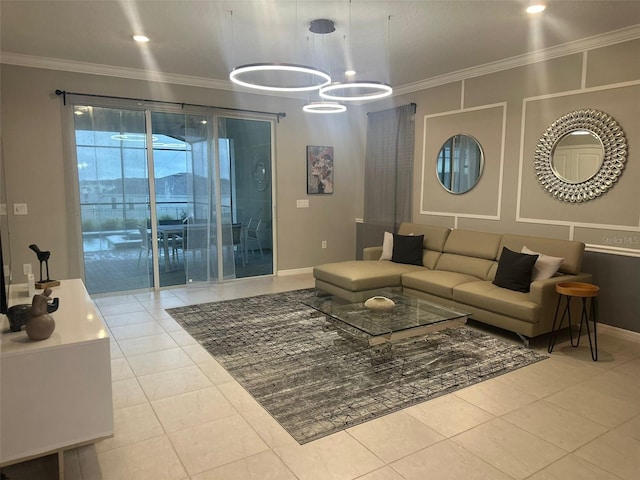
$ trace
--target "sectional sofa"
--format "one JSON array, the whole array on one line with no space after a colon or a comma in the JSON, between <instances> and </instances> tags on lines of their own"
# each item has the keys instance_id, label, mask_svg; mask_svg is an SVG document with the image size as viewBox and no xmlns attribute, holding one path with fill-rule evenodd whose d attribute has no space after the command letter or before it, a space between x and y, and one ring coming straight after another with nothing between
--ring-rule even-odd
<instances>
[{"instance_id":1,"label":"sectional sofa","mask_svg":"<svg viewBox=\"0 0 640 480\"><path fill-rule=\"evenodd\" d=\"M554 285L559 282L592 282L591 274L580 272L585 245L581 242L530 236L484 232L408 223L403 223L397 232L403 240L410 236L422 236L422 258L418 265L380 259L384 247L367 247L362 254L365 259L324 264L314 268L315 287L319 290L355 302L363 301L387 288L401 289L405 293L469 312L472 319L517 333L528 344L528 338L551 332L558 298ZM525 261L530 260L521 254L524 246L526 251L538 253L536 268L541 260L555 260L560 268L550 278L534 279L519 291L496 285L496 273L500 275L502 285L504 274L510 267L506 262L507 257L523 257Z\"/></svg>"}]
</instances>

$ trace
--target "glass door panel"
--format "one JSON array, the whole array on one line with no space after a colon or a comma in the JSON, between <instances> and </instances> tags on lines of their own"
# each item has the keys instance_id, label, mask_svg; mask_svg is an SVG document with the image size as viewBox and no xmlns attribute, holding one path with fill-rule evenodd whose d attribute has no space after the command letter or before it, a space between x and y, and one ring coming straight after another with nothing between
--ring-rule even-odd
<instances>
[{"instance_id":1,"label":"glass door panel","mask_svg":"<svg viewBox=\"0 0 640 480\"><path fill-rule=\"evenodd\" d=\"M74 105L74 120L83 244L85 283L90 294L153 287L152 262L153 249L152 243L142 236L142 225L146 233L146 221L149 216L149 197L144 112L138 111Z\"/></svg>"},{"instance_id":2,"label":"glass door panel","mask_svg":"<svg viewBox=\"0 0 640 480\"><path fill-rule=\"evenodd\" d=\"M232 229L230 235L237 238L233 248L235 253L234 264L236 278L273 274L273 252L271 154L272 150L271 137L272 122L268 121L253 120L234 118L220 118L219 123L219 154L221 175L225 174L229 179L221 178L222 202L231 221Z\"/></svg>"},{"instance_id":3,"label":"glass door panel","mask_svg":"<svg viewBox=\"0 0 640 480\"><path fill-rule=\"evenodd\" d=\"M210 120L207 116L159 112L151 112L155 197L159 236L162 247L163 263L160 267L160 286L191 284L195 282L207 282L217 277L216 232L215 214L216 210L216 201L214 185L214 176Z\"/></svg>"}]
</instances>

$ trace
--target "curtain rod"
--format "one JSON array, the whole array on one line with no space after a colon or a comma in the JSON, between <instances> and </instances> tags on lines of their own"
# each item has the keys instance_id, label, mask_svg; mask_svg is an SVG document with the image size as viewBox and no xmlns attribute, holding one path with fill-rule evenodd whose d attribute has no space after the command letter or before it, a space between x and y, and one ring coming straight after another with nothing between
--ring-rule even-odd
<instances>
[{"instance_id":1,"label":"curtain rod","mask_svg":"<svg viewBox=\"0 0 640 480\"><path fill-rule=\"evenodd\" d=\"M371 113L379 113L388 111L393 110L400 107L393 107L391 108L379 111L371 112L367 112L367 116L368 115ZM412 102L413 103L407 104L411 106L413 110L413 114L417 113L416 112L417 104Z\"/></svg>"},{"instance_id":2,"label":"curtain rod","mask_svg":"<svg viewBox=\"0 0 640 480\"><path fill-rule=\"evenodd\" d=\"M66 105L66 95L75 95L98 98L126 100L164 104L178 105L183 108L186 106L210 108L223 110L270 115L276 116L278 124L281 118L287 117L285 112L277 112L279 113L244 109L197 104L180 102L155 100L127 97L92 94L64 91L66 90L55 90L55 95L63 97L63 104Z\"/></svg>"}]
</instances>

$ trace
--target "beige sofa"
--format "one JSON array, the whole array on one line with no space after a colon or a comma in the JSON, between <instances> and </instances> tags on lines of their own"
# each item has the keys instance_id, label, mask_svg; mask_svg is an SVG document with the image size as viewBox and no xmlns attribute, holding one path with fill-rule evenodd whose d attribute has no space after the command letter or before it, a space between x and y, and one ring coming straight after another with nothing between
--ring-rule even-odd
<instances>
[{"instance_id":1,"label":"beige sofa","mask_svg":"<svg viewBox=\"0 0 640 480\"><path fill-rule=\"evenodd\" d=\"M397 233L404 235L424 235L423 248L423 266L402 264L380 259L382 247L372 247L364 249L364 260L324 264L314 268L315 285L317 289L355 302L363 300L379 293L381 289L393 287L400 288L406 293L469 312L472 319L518 333L524 339L551 332L558 298L555 288L557 282L591 282L591 274L579 273L585 246L581 242L520 235L491 233L408 223L403 223ZM564 258L557 273L551 278L531 282L529 292L520 292L497 286L493 284L503 246L518 253L524 247L545 255Z\"/></svg>"}]
</instances>

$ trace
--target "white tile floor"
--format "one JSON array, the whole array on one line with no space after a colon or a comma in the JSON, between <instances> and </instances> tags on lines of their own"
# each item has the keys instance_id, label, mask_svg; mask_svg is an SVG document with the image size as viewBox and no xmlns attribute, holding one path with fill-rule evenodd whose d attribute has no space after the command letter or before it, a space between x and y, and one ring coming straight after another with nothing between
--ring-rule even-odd
<instances>
[{"instance_id":1,"label":"white tile floor","mask_svg":"<svg viewBox=\"0 0 640 480\"><path fill-rule=\"evenodd\" d=\"M313 286L311 275L251 279L205 288L182 288L135 295L119 295L95 299L112 335L112 367L115 433L113 438L65 453L65 471L67 480L113 480L310 479L327 480L466 479L595 480L640 478L640 343L635 335L624 335L612 328L599 330L599 362L591 362L588 345L575 349L560 343L548 360L352 428L300 447L241 386L163 310L171 307ZM9 478L52 479L41 464L32 474L19 473ZM540 340L532 347L546 353L546 345Z\"/></svg>"}]
</instances>

